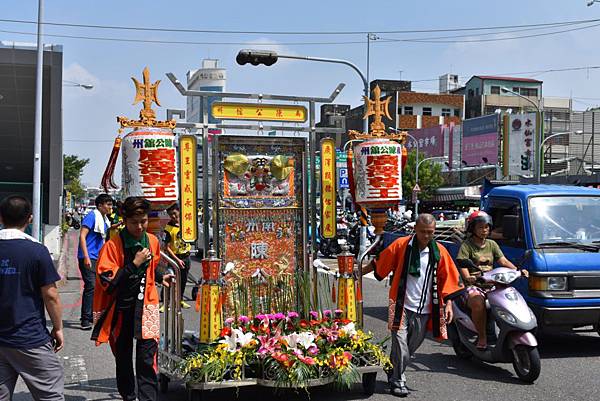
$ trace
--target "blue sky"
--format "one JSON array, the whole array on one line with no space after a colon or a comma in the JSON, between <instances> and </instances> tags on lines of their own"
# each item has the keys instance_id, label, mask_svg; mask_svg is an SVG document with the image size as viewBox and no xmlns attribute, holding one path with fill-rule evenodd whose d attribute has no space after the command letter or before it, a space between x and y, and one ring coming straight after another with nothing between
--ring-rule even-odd
<instances>
[{"instance_id":1,"label":"blue sky","mask_svg":"<svg viewBox=\"0 0 600 401\"><path fill-rule=\"evenodd\" d=\"M347 83L337 102L358 105L363 85L354 72L343 66L286 60L269 67L238 66L235 61L237 50L257 45L178 45L113 42L47 37L44 42L64 45L64 79L95 84L92 92L65 86L63 96L64 152L92 159L82 178L88 185L98 185L117 132L116 115L138 116L139 106L131 106L134 94L130 76L139 77L144 66L149 66L152 80L161 79L159 97L164 108L158 114L163 118L165 108L185 108L185 101L165 77L165 72L173 72L184 82L187 70L198 68L203 58L217 58L228 71L228 91L324 96L328 96L339 82ZM44 21L86 24L167 27L172 28L281 31L373 31L516 25L600 18L600 4L587 8L587 0L415 1L235 1L230 2L125 0L84 1L46 0ZM370 78L420 80L433 79L447 72L459 74L463 83L473 74L493 74L600 65L600 27L550 36L482 43L416 43L375 41L371 46ZM297 41L366 41L365 35L345 36L280 36L264 34L232 35L216 34L118 31L47 26L44 32L51 34L205 42L265 43L263 47L294 54L348 59L364 70L366 63L366 43L351 44L294 46L282 44ZM525 75L544 80L544 95L574 97L576 109L581 109L600 104L600 69ZM2 19L36 20L37 16L37 0L2 0ZM0 22L0 31L35 32L35 25ZM35 42L35 36L0 32L0 41ZM385 38L421 38L427 36L465 35L459 33L380 35ZM414 90L437 91L437 81L425 81L412 84ZM498 38L513 34L500 34L488 38Z\"/></svg>"}]
</instances>

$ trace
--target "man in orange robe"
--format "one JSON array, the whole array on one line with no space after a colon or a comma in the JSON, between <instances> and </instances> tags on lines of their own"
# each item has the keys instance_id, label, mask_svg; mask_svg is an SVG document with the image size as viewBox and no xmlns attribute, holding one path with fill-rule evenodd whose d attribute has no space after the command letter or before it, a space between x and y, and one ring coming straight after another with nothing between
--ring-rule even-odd
<instances>
[{"instance_id":1,"label":"man in orange robe","mask_svg":"<svg viewBox=\"0 0 600 401\"><path fill-rule=\"evenodd\" d=\"M94 294L93 311L94 328L92 334L92 339L98 345L109 342L116 362L116 375L118 391L125 401L132 400L149 401L158 399L157 356L160 333L159 300L155 282L161 282L166 286L170 285L172 274L161 275L155 270L160 259L160 247L158 239L153 235L147 233L149 202L142 197L131 197L124 200L123 209L125 227L120 234L109 241L101 249L97 263L97 276ZM136 396L132 357L133 349L133 339L136 339L136 370L138 391Z\"/></svg>"},{"instance_id":2,"label":"man in orange robe","mask_svg":"<svg viewBox=\"0 0 600 401\"><path fill-rule=\"evenodd\" d=\"M420 214L416 220L415 235L397 239L363 270L363 274L373 271L376 278L381 281L392 272L393 277L389 293L389 309L388 326L392 333L392 347L390 356L393 366L389 379L392 395L406 397L409 393L404 372L412 356L423 341L427 330L432 330L436 339L447 339L446 324L452 320L452 299L461 293L462 287L459 283L458 271L447 250L433 239L436 222L431 214Z\"/></svg>"}]
</instances>

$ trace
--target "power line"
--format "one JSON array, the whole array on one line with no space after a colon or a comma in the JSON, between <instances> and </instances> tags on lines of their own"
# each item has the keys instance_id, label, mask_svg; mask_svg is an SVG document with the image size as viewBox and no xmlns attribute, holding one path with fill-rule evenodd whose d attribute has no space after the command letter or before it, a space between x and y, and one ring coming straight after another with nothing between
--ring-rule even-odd
<instances>
[{"instance_id":1,"label":"power line","mask_svg":"<svg viewBox=\"0 0 600 401\"><path fill-rule=\"evenodd\" d=\"M530 38L547 36L581 30L588 29L600 26L600 23L596 24L586 26L551 32L548 32L536 34L525 35L508 37L500 38L484 39L460 40L433 40L428 38L420 39L402 39L382 38L379 40L386 42L407 42L430 43L463 43L486 42L492 42L512 40Z\"/></svg>"},{"instance_id":2,"label":"power line","mask_svg":"<svg viewBox=\"0 0 600 401\"><path fill-rule=\"evenodd\" d=\"M579 71L583 70L587 70L600 69L600 66L580 66L578 67L572 67L551 69L530 71L514 72L492 73L479 73L475 75L478 75L484 76L487 75L497 76L510 75L526 75L541 74L557 72ZM415 83L424 82L439 81L439 77L437 78L430 78L426 79L410 80L410 82ZM474 75L460 75L459 78L470 78Z\"/></svg>"},{"instance_id":3,"label":"power line","mask_svg":"<svg viewBox=\"0 0 600 401\"><path fill-rule=\"evenodd\" d=\"M442 32L452 32L505 29L536 27L544 27L559 26L567 24L580 24L600 22L600 19L588 19L586 20L575 20L532 24L510 25L469 27L431 29L409 30L381 30L359 31L255 31L233 30L220 30L177 28L153 27L127 26L111 25L89 24L81 24L57 22L43 22L42 25L68 27L119 30L150 31L165 32L192 33L223 34L257 34L280 35L362 35L370 33L385 34L431 33ZM16 19L0 19L0 22L27 24L37 24L37 21Z\"/></svg>"},{"instance_id":4,"label":"power line","mask_svg":"<svg viewBox=\"0 0 600 401\"><path fill-rule=\"evenodd\" d=\"M73 39L119 42L145 43L158 44L183 45L224 45L247 46L265 46L282 45L289 46L312 45L337 45L364 44L364 41L332 41L310 42L277 42L273 43L255 42L210 42L188 41L162 40L144 39L103 37L59 34L46 34L43 36ZM592 28L600 26L600 23L592 25L550 32L536 34L488 39L456 40L438 40L446 37L430 38L417 38L405 39L383 38L372 42L377 43L411 42L418 43L458 43L481 42L490 42L512 40L546 36ZM36 33L6 30L0 30L0 32L23 35L36 35ZM490 35L488 33L480 35ZM511 33L509 32L500 32L503 33Z\"/></svg>"}]
</instances>

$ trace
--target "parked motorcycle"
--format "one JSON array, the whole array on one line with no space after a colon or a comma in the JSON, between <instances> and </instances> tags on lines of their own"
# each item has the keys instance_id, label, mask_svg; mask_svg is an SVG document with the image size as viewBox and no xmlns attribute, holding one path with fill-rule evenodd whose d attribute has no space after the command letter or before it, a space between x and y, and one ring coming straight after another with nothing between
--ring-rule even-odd
<instances>
[{"instance_id":1,"label":"parked motorcycle","mask_svg":"<svg viewBox=\"0 0 600 401\"><path fill-rule=\"evenodd\" d=\"M453 302L454 319L448 326L448 335L456 355L462 358L468 358L473 357L489 363L512 363L518 377L524 382L533 383L539 376L541 369L541 363L537 345L537 339L532 333L537 327L537 321L535 316L520 293L510 285L521 276L521 272L506 268L496 268L482 275L479 281L494 286L487 292L488 318L488 348L482 351L476 347L477 333L475 326L468 313L459 306L460 302ZM473 265L472 260L461 261L462 267Z\"/></svg>"}]
</instances>

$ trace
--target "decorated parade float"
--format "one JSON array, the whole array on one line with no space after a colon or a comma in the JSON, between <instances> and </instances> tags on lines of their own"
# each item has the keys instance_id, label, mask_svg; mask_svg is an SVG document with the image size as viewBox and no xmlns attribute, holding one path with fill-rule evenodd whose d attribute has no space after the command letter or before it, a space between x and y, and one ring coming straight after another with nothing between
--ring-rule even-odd
<instances>
[{"instance_id":1,"label":"decorated parade float","mask_svg":"<svg viewBox=\"0 0 600 401\"><path fill-rule=\"evenodd\" d=\"M336 194L335 141L327 137L320 142L321 167L317 175L314 157L317 151L314 102L332 102L344 85L339 85L330 98L306 98L264 95L218 93L220 99L235 98L257 99L259 103L207 102L213 92L187 91L171 73L167 76L184 96L197 96L206 109L201 123L157 121L150 104L158 102L157 93L158 81L151 85L147 68L142 83L136 82L136 100L145 102L139 121L118 118L122 128L134 128L122 140L118 137L103 182L108 186L119 150L123 148L123 186L125 194L145 196L152 200L157 211L178 200L182 206L181 227L183 239L189 242L197 241L198 217L196 179L198 142L202 145L203 172L212 162L212 183L203 175L204 245L205 252L196 304L200 327L186 327L177 297L178 284L165 291L165 310L161 323L162 334L159 357L161 391L167 391L169 380L184 380L192 399L200 399L203 390L251 385L281 388L307 389L312 386L332 384L344 389L361 380L366 394L374 393L377 372L391 368L390 361L381 344L362 328L362 282L352 254L344 247L338 258L338 273L332 273L315 269L316 248L309 238L309 226L316 227L317 180L320 184L320 214L324 235L335 235ZM356 191L357 202L378 215L401 199L401 146L386 134L381 118L387 114L388 102L381 102L377 87L372 100L366 98L367 112L364 118L375 116L369 133L353 132ZM275 137L262 135L263 121L305 122L309 118L309 126L305 128L296 125L289 136ZM208 109L215 116L261 122L257 126L208 123ZM257 127L258 135L211 134L210 130L226 128L253 129ZM274 99L294 101L293 105L261 103L270 96ZM209 243L207 218L212 212L213 244ZM164 261L179 276L178 265L163 254ZM187 129L186 133L174 137L173 128ZM209 184L212 188L212 210L208 203ZM374 217L378 227L385 218ZM298 104L303 101L309 103L309 110ZM209 159L208 143L212 147Z\"/></svg>"}]
</instances>

